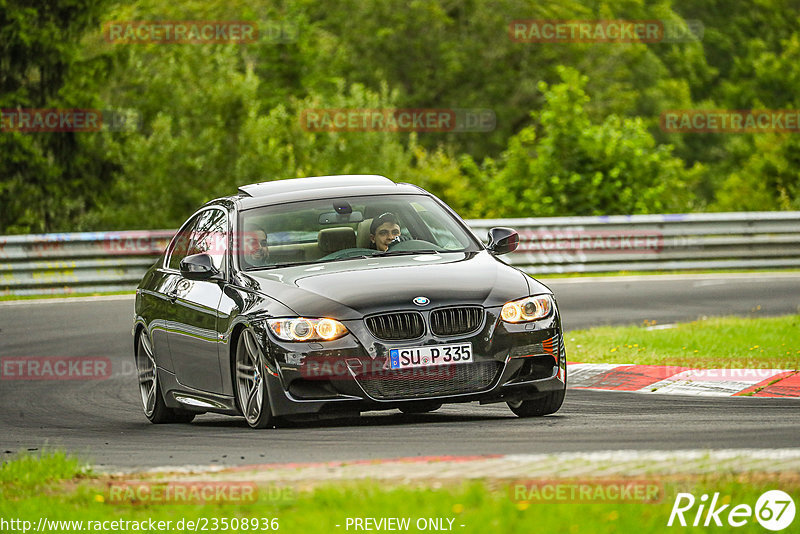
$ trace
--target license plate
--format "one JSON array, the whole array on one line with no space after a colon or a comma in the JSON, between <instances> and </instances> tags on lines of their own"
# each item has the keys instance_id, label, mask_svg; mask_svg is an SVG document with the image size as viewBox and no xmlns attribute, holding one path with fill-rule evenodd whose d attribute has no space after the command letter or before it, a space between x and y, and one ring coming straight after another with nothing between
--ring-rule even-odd
<instances>
[{"instance_id":1,"label":"license plate","mask_svg":"<svg viewBox=\"0 0 800 534\"><path fill-rule=\"evenodd\" d=\"M412 348L394 349L390 349L390 365L391 369L402 369L441 365L446 365L462 363L468 363L473 361L472 348L471 342L453 345L438 345Z\"/></svg>"}]
</instances>

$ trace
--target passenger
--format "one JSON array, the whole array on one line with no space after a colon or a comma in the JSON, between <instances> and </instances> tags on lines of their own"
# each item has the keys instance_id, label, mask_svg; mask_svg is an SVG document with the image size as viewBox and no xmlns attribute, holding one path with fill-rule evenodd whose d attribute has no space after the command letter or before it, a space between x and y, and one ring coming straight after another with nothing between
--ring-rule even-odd
<instances>
[{"instance_id":1,"label":"passenger","mask_svg":"<svg viewBox=\"0 0 800 534\"><path fill-rule=\"evenodd\" d=\"M267 234L263 229L253 224L246 224L243 239L243 249L245 261L252 267L262 267L268 265L269 251L267 244Z\"/></svg>"},{"instance_id":2,"label":"passenger","mask_svg":"<svg viewBox=\"0 0 800 534\"><path fill-rule=\"evenodd\" d=\"M370 228L370 248L380 251L386 251L390 243L395 240L400 240L401 231L399 223L395 215L391 213L387 212L374 218L371 223Z\"/></svg>"}]
</instances>

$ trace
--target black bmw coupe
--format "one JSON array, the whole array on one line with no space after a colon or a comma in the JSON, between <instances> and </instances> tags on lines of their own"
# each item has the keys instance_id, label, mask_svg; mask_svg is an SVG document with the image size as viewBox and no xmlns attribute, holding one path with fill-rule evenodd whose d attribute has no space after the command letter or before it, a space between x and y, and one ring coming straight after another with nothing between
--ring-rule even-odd
<instances>
[{"instance_id":1,"label":"black bmw coupe","mask_svg":"<svg viewBox=\"0 0 800 534\"><path fill-rule=\"evenodd\" d=\"M152 423L187 422L205 411L243 416L253 429L274 426L287 419L355 414L371 410L398 409L409 414L434 411L444 403L503 402L520 418L555 413L563 403L566 384L566 360L558 308L550 289L495 257L514 250L520 240L515 230L493 227L485 246L457 214L435 196L416 186L369 174L283 180L243 186L235 195L208 202L188 219L138 286L135 305L134 352L144 413Z\"/></svg>"}]
</instances>

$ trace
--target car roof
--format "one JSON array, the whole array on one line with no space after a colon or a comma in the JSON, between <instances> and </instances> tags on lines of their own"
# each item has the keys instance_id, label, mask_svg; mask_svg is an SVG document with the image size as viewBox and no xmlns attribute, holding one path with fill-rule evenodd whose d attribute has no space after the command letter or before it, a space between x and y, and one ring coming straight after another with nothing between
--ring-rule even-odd
<instances>
[{"instance_id":1,"label":"car roof","mask_svg":"<svg viewBox=\"0 0 800 534\"><path fill-rule=\"evenodd\" d=\"M424 190L411 184L401 183L396 183L383 176L375 175L333 175L262 182L239 187L239 204L242 209L296 201L352 196L396 194L427 194Z\"/></svg>"}]
</instances>

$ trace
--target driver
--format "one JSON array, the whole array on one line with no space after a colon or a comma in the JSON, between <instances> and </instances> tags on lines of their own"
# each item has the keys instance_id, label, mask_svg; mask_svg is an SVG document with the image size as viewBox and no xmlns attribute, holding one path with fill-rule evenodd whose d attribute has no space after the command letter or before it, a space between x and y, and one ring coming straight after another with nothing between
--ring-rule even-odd
<instances>
[{"instance_id":1,"label":"driver","mask_svg":"<svg viewBox=\"0 0 800 534\"><path fill-rule=\"evenodd\" d=\"M400 226L397 217L389 211L374 218L371 223L370 228L370 248L375 249L382 252L387 250L390 243L394 240L400 238L401 232Z\"/></svg>"},{"instance_id":2,"label":"driver","mask_svg":"<svg viewBox=\"0 0 800 534\"><path fill-rule=\"evenodd\" d=\"M244 246L244 257L246 262L253 267L262 267L267 265L269 256L269 250L267 244L267 236L265 231L261 228L253 224L246 224L243 238Z\"/></svg>"}]
</instances>

